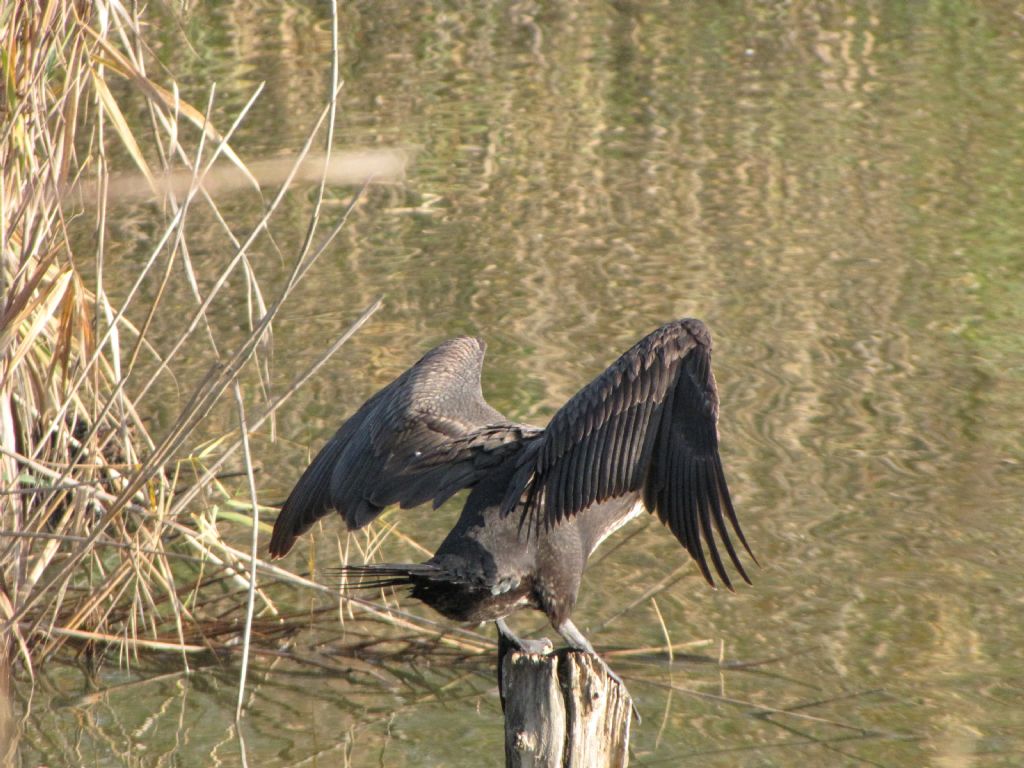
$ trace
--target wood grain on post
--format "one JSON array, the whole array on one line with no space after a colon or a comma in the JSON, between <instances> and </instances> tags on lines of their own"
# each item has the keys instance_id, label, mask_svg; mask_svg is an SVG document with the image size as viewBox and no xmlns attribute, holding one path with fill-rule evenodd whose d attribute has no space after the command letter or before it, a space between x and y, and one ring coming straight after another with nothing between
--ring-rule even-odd
<instances>
[{"instance_id":1,"label":"wood grain on post","mask_svg":"<svg viewBox=\"0 0 1024 768\"><path fill-rule=\"evenodd\" d=\"M564 649L554 654L546 655L511 652L503 663L502 692L505 703L505 748L507 768L618 768L628 765L628 744L632 702L625 688L610 678L601 664L591 654Z\"/></svg>"}]
</instances>

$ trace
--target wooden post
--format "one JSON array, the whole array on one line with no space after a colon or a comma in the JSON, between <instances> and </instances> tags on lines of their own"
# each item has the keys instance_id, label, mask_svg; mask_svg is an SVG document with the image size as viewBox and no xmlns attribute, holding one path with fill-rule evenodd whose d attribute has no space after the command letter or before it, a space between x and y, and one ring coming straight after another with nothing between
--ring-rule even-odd
<instances>
[{"instance_id":1,"label":"wooden post","mask_svg":"<svg viewBox=\"0 0 1024 768\"><path fill-rule=\"evenodd\" d=\"M503 661L501 691L505 706L505 747L507 768L624 768L628 763L628 744L632 704L630 696L623 686L609 677L605 669L591 654L563 648L550 656L513 651Z\"/></svg>"}]
</instances>

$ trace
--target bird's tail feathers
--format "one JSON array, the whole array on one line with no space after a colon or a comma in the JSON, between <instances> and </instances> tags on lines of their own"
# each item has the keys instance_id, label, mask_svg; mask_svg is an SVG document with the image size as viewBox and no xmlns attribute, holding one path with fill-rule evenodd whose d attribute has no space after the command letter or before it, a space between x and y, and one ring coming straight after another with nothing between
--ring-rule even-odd
<instances>
[{"instance_id":1,"label":"bird's tail feathers","mask_svg":"<svg viewBox=\"0 0 1024 768\"><path fill-rule=\"evenodd\" d=\"M363 589L375 589L387 587L405 587L412 586L419 580L439 576L442 572L437 566L427 563L418 564L408 563L383 563L377 564L345 565L328 571L329 577L336 581L343 591L351 591Z\"/></svg>"}]
</instances>

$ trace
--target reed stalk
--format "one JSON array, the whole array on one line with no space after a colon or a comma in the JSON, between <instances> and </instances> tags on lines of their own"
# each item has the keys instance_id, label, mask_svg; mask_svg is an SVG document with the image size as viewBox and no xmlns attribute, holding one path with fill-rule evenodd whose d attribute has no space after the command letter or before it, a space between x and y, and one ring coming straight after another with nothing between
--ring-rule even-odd
<instances>
[{"instance_id":1,"label":"reed stalk","mask_svg":"<svg viewBox=\"0 0 1024 768\"><path fill-rule=\"evenodd\" d=\"M336 591L272 565L227 543L225 529L238 539L261 530L251 437L271 424L275 413L382 305L352 309L353 324L323 351L322 357L283 388L272 385L268 354L275 320L361 198L357 191L344 217L324 234L319 210L328 174L338 172L330 153L335 104L341 86L334 61L332 92L301 151L278 177L260 220L243 236L210 194L215 168L229 163L235 176L259 190L261 183L232 148L232 136L262 89L258 88L227 129L214 125L215 88L203 110L181 100L176 84L149 77L144 25L137 12L109 0L6 3L0 11L0 71L4 96L0 137L0 657L0 668L31 673L44 660L63 651L130 662L144 653L175 653L188 670L190 657L203 652L236 652L247 626L263 629L247 637L273 655L290 619L274 602L283 585L329 595ZM112 283L106 256L114 156L129 158L135 173L166 213L163 231L129 277ZM267 291L249 258L257 247L278 248L271 231L282 202L297 183L307 183L311 161L324 167L305 240L296 255L278 254L291 267L286 281ZM151 430L152 398L186 352L195 360L198 351L211 362L167 428ZM192 208L206 206L223 228L224 265L214 267L193 261L186 224ZM245 286L248 334L242 341L224 339L209 314L226 297L229 279ZM185 327L167 349L159 349L152 334L168 314L182 312L164 299L171 280L186 281L195 302ZM441 627L414 616L355 599L348 607L403 634L413 630L441 636ZM235 428L211 444L200 434L211 413L230 407L238 416ZM225 476L245 477L244 500L234 499ZM127 118L142 103L150 118L144 129ZM476 649L473 634L448 641ZM246 402L246 381L264 396ZM91 238L80 237L84 222L91 222ZM312 151L325 136L327 152Z\"/></svg>"}]
</instances>

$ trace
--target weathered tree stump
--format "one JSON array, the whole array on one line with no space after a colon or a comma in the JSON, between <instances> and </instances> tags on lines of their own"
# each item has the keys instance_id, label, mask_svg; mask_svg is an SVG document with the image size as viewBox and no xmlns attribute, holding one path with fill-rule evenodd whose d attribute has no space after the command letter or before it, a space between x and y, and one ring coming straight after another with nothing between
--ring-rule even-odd
<instances>
[{"instance_id":1,"label":"weathered tree stump","mask_svg":"<svg viewBox=\"0 0 1024 768\"><path fill-rule=\"evenodd\" d=\"M501 689L505 710L505 739L506 767L511 768L616 768L628 765L628 746L632 701L624 686L609 677L603 665L590 654L563 648L556 653L548 655L512 652L503 659Z\"/></svg>"}]
</instances>

